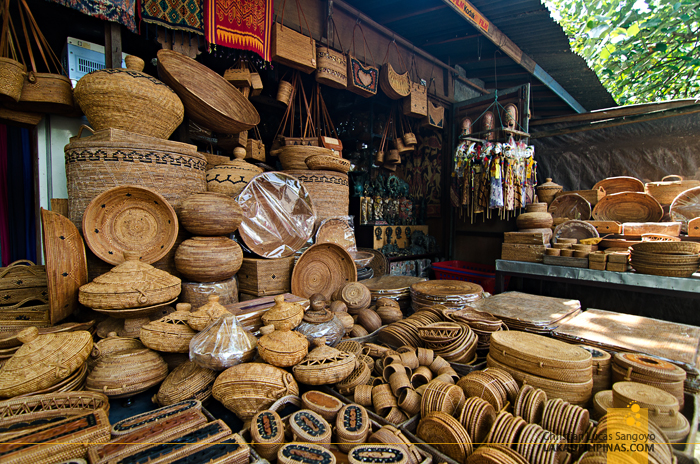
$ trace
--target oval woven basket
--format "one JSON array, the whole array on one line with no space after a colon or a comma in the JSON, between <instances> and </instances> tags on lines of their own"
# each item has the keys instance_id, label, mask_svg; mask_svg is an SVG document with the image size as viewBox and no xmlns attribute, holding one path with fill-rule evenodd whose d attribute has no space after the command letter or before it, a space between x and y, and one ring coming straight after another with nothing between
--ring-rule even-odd
<instances>
[{"instance_id":1,"label":"oval woven basket","mask_svg":"<svg viewBox=\"0 0 700 464\"><path fill-rule=\"evenodd\" d=\"M356 363L356 358L354 354L340 351L334 348L325 345L325 338L321 338L313 340L316 346L306 357L303 361L293 367L294 377L299 381L308 385L320 385L336 383L346 378L354 370Z\"/></svg>"},{"instance_id":2,"label":"oval woven basket","mask_svg":"<svg viewBox=\"0 0 700 464\"><path fill-rule=\"evenodd\" d=\"M308 170L287 170L286 173L295 177L300 180L307 190L313 204L318 220L347 215L349 210L349 184L348 175L338 172L330 171Z\"/></svg>"},{"instance_id":3,"label":"oval woven basket","mask_svg":"<svg viewBox=\"0 0 700 464\"><path fill-rule=\"evenodd\" d=\"M165 406L177 403L184 400L195 399L203 402L210 398L212 393L212 387L217 375L216 371L199 366L192 361L188 360L176 368L168 375L159 388L158 393L154 396L153 401L161 406Z\"/></svg>"},{"instance_id":4,"label":"oval woven basket","mask_svg":"<svg viewBox=\"0 0 700 464\"><path fill-rule=\"evenodd\" d=\"M103 357L119 351L122 351L130 349L140 349L145 348L144 344L137 338L123 337L118 336L115 332L110 332L107 337L95 343L94 344L88 360L88 366L89 370L92 370L99 360Z\"/></svg>"},{"instance_id":5,"label":"oval woven basket","mask_svg":"<svg viewBox=\"0 0 700 464\"><path fill-rule=\"evenodd\" d=\"M309 170L324 170L341 172L347 174L351 168L351 164L349 161L339 157L331 155L312 155L305 159L305 163Z\"/></svg>"},{"instance_id":6,"label":"oval woven basket","mask_svg":"<svg viewBox=\"0 0 700 464\"><path fill-rule=\"evenodd\" d=\"M72 84L69 78L61 74L47 73L42 73L30 71L25 77L19 102L7 102L6 106L12 110L34 113L51 113L62 114L79 112L74 101Z\"/></svg>"},{"instance_id":7,"label":"oval woven basket","mask_svg":"<svg viewBox=\"0 0 700 464\"><path fill-rule=\"evenodd\" d=\"M650 195L642 192L623 192L615 194L608 194L600 200L593 210L593 218L598 221L616 221L621 223L632 222L659 222L663 216L663 210L659 202Z\"/></svg>"},{"instance_id":8,"label":"oval woven basket","mask_svg":"<svg viewBox=\"0 0 700 464\"><path fill-rule=\"evenodd\" d=\"M139 337L145 346L157 351L171 353L187 353L189 350L189 345L196 332L188 326L187 321L190 313L180 311L176 311L160 319L151 322L141 327Z\"/></svg>"},{"instance_id":9,"label":"oval woven basket","mask_svg":"<svg viewBox=\"0 0 700 464\"><path fill-rule=\"evenodd\" d=\"M119 398L132 396L160 383L165 379L168 373L168 367L159 354L149 349L133 349L114 353L102 358L88 376L85 389L89 391L100 392L112 398Z\"/></svg>"},{"instance_id":10,"label":"oval woven basket","mask_svg":"<svg viewBox=\"0 0 700 464\"><path fill-rule=\"evenodd\" d=\"M305 170L310 169L307 165L306 160L313 156L323 155L335 158L331 149L323 147L300 145L290 145L281 148L278 156L283 170Z\"/></svg>"},{"instance_id":11,"label":"oval woven basket","mask_svg":"<svg viewBox=\"0 0 700 464\"><path fill-rule=\"evenodd\" d=\"M680 176L666 176L659 182L649 182L645 184L645 189L644 191L652 196L662 205L670 205L678 195L692 188L700 187L700 180L684 179ZM676 180L666 180L674 177Z\"/></svg>"},{"instance_id":12,"label":"oval woven basket","mask_svg":"<svg viewBox=\"0 0 700 464\"><path fill-rule=\"evenodd\" d=\"M672 221L682 222L682 230L684 233L688 233L688 223L695 218L700 217L700 187L696 187L680 193L673 201L670 207L670 214Z\"/></svg>"},{"instance_id":13,"label":"oval woven basket","mask_svg":"<svg viewBox=\"0 0 700 464\"><path fill-rule=\"evenodd\" d=\"M257 412L267 409L277 400L288 395L299 396L299 388L293 376L284 370L267 364L259 363L244 363L230 368L221 373L214 383L212 391L213 397L243 420L249 420Z\"/></svg>"},{"instance_id":14,"label":"oval woven basket","mask_svg":"<svg viewBox=\"0 0 700 464\"><path fill-rule=\"evenodd\" d=\"M98 130L114 128L163 139L167 139L183 121L184 115L183 103L172 89L157 79L137 70L109 68L94 71L82 77L77 83L74 93L76 101L94 128Z\"/></svg>"},{"instance_id":15,"label":"oval woven basket","mask_svg":"<svg viewBox=\"0 0 700 464\"><path fill-rule=\"evenodd\" d=\"M593 186L592 190L596 190L602 187L608 196L609 195L624 192L644 192L644 183L637 178L626 176L619 176L617 177L612 177L604 179L598 182Z\"/></svg>"},{"instance_id":16,"label":"oval woven basket","mask_svg":"<svg viewBox=\"0 0 700 464\"><path fill-rule=\"evenodd\" d=\"M138 252L143 263L151 264L163 258L175 244L179 229L179 224L175 211L165 198L153 189L132 185L126 185L109 189L93 199L85 210L82 223L83 235L88 246L93 253L105 262L116 265L124 261L124 251Z\"/></svg>"},{"instance_id":17,"label":"oval woven basket","mask_svg":"<svg viewBox=\"0 0 700 464\"><path fill-rule=\"evenodd\" d=\"M573 193L567 193L556 197L551 203L548 209L553 218L565 218L584 221L590 219L591 215L591 204L584 198L580 195Z\"/></svg>"},{"instance_id":18,"label":"oval woven basket","mask_svg":"<svg viewBox=\"0 0 700 464\"><path fill-rule=\"evenodd\" d=\"M397 73L390 63L385 63L381 68L379 75L379 83L382 90L388 97L394 100L402 99L410 94L410 80L408 71L401 74Z\"/></svg>"},{"instance_id":19,"label":"oval woven basket","mask_svg":"<svg viewBox=\"0 0 700 464\"><path fill-rule=\"evenodd\" d=\"M260 123L260 117L256 109L246 97L221 76L209 68L189 57L174 51L162 49L157 52L159 77L173 88L182 100L189 118L199 124L209 128L217 133L228 134L239 133L248 130Z\"/></svg>"},{"instance_id":20,"label":"oval woven basket","mask_svg":"<svg viewBox=\"0 0 700 464\"><path fill-rule=\"evenodd\" d=\"M3 419L2 427L6 430L17 424L30 424L35 423L38 427L55 418L69 417L82 415L91 411L102 410L108 414L110 407L108 397L100 393L81 391L77 392L57 392L41 395L34 395L0 401L0 415Z\"/></svg>"},{"instance_id":21,"label":"oval woven basket","mask_svg":"<svg viewBox=\"0 0 700 464\"><path fill-rule=\"evenodd\" d=\"M257 347L259 356L268 363L278 367L290 367L295 365L303 359L308 353L308 342L305 335L296 331L291 331L291 323L282 323L281 328L261 337L258 341Z\"/></svg>"}]
</instances>

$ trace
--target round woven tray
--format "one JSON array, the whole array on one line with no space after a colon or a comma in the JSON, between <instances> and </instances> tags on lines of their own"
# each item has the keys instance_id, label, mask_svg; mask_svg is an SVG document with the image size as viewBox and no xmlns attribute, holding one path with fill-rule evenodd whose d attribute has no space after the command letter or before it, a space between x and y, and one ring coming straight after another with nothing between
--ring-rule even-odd
<instances>
[{"instance_id":1,"label":"round woven tray","mask_svg":"<svg viewBox=\"0 0 700 464\"><path fill-rule=\"evenodd\" d=\"M372 260L369 263L369 268L371 268L373 272L372 278L378 278L383 276L388 273L389 268L389 264L386 257L379 250L375 250L370 248L364 248L358 247L357 249L358 253L371 253L373 256Z\"/></svg>"},{"instance_id":2,"label":"round woven tray","mask_svg":"<svg viewBox=\"0 0 700 464\"><path fill-rule=\"evenodd\" d=\"M591 215L591 206L589 202L580 195L573 193L567 193L556 197L550 205L548 210L551 214L553 218L565 218L584 221L590 219Z\"/></svg>"},{"instance_id":3,"label":"round woven tray","mask_svg":"<svg viewBox=\"0 0 700 464\"><path fill-rule=\"evenodd\" d=\"M312 155L305 159L305 163L310 170L324 170L335 171L344 173L348 173L351 168L351 164L348 160L331 155L320 154L318 155Z\"/></svg>"},{"instance_id":4,"label":"round woven tray","mask_svg":"<svg viewBox=\"0 0 700 464\"><path fill-rule=\"evenodd\" d=\"M258 175L249 182L238 197L243 213L243 220L239 228L240 235L248 248L255 253L266 258L279 258L289 256L304 246L312 235L316 219L316 215L312 201L306 188L298 179L280 172L269 172Z\"/></svg>"},{"instance_id":5,"label":"round woven tray","mask_svg":"<svg viewBox=\"0 0 700 464\"><path fill-rule=\"evenodd\" d=\"M316 233L316 243L332 243L340 246L346 250L350 251L352 249L356 248L355 235L351 226L345 219L335 219L331 218L324 221L318 229Z\"/></svg>"},{"instance_id":6,"label":"round woven tray","mask_svg":"<svg viewBox=\"0 0 700 464\"><path fill-rule=\"evenodd\" d=\"M416 433L417 436L427 443L431 443L440 451L458 462L465 462L466 458L472 453L472 441L464 428L458 420L448 414L440 412L434 412L420 420Z\"/></svg>"},{"instance_id":7,"label":"round woven tray","mask_svg":"<svg viewBox=\"0 0 700 464\"><path fill-rule=\"evenodd\" d=\"M695 218L700 217L700 187L695 187L679 194L673 201L670 207L670 216L673 221L681 222L681 227L683 232L688 233L688 222Z\"/></svg>"},{"instance_id":8,"label":"round woven tray","mask_svg":"<svg viewBox=\"0 0 700 464\"><path fill-rule=\"evenodd\" d=\"M608 195L624 192L644 192L644 183L637 178L625 176L620 176L616 177L612 177L604 179L598 182L593 186L592 190L597 190L602 187Z\"/></svg>"},{"instance_id":9,"label":"round woven tray","mask_svg":"<svg viewBox=\"0 0 700 464\"><path fill-rule=\"evenodd\" d=\"M638 273L645 274L670 277L685 278L691 277L696 272L699 270L698 265L686 266L679 266L675 265L667 266L651 264L651 265L641 263L635 260L631 260L631 265Z\"/></svg>"},{"instance_id":10,"label":"round woven tray","mask_svg":"<svg viewBox=\"0 0 700 464\"><path fill-rule=\"evenodd\" d=\"M86 208L82 224L84 238L89 248L102 260L115 265L124 261L124 251L138 252L142 262L149 264L153 263L164 257L174 245L179 231L178 221L175 211L168 201L153 189L133 185L127 185L110 189L94 198Z\"/></svg>"},{"instance_id":11,"label":"round woven tray","mask_svg":"<svg viewBox=\"0 0 700 464\"><path fill-rule=\"evenodd\" d=\"M687 375L685 370L678 366L669 362L639 353L616 353L614 357L614 363L625 370L631 368L634 373L652 378L658 381L666 381L671 382L684 381Z\"/></svg>"},{"instance_id":12,"label":"round woven tray","mask_svg":"<svg viewBox=\"0 0 700 464\"><path fill-rule=\"evenodd\" d=\"M621 223L630 222L659 222L663 216L663 209L656 199L650 195L642 192L623 192L616 194L608 194L598 202L593 210L593 218L598 221L616 221Z\"/></svg>"},{"instance_id":13,"label":"round woven tray","mask_svg":"<svg viewBox=\"0 0 700 464\"><path fill-rule=\"evenodd\" d=\"M569 220L557 226L556 227L553 234L552 243L559 243L560 239L574 239L578 241L589 238L595 238L599 237L598 231L589 223L577 220Z\"/></svg>"},{"instance_id":14,"label":"round woven tray","mask_svg":"<svg viewBox=\"0 0 700 464\"><path fill-rule=\"evenodd\" d=\"M291 282L292 293L298 296L307 298L316 293L321 293L328 301L336 290L347 283L357 281L357 271L351 256L343 247L334 244L329 243L313 245L302 254L293 270Z\"/></svg>"},{"instance_id":15,"label":"round woven tray","mask_svg":"<svg viewBox=\"0 0 700 464\"><path fill-rule=\"evenodd\" d=\"M625 407L635 401L640 407L655 411L658 413L677 413L679 410L679 404L677 399L673 395L653 386L635 382L617 382L612 387L614 407Z\"/></svg>"},{"instance_id":16,"label":"round woven tray","mask_svg":"<svg viewBox=\"0 0 700 464\"><path fill-rule=\"evenodd\" d=\"M218 133L231 134L246 131L260 123L260 117L257 111L250 101L239 91L221 76L206 66L189 57L171 50L161 50L157 52L158 64L158 76L175 91L182 100L187 116L193 121Z\"/></svg>"},{"instance_id":17,"label":"round woven tray","mask_svg":"<svg viewBox=\"0 0 700 464\"><path fill-rule=\"evenodd\" d=\"M653 253L675 255L697 255L700 251L700 243L687 241L681 242L653 242L643 242L632 245L631 247L634 252L639 251L647 253Z\"/></svg>"}]
</instances>

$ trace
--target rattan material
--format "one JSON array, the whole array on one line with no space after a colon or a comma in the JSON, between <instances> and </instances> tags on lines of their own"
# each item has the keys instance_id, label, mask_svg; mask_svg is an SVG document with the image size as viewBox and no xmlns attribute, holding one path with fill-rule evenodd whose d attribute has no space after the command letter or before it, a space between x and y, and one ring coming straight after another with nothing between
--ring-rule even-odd
<instances>
[{"instance_id":1,"label":"rattan material","mask_svg":"<svg viewBox=\"0 0 700 464\"><path fill-rule=\"evenodd\" d=\"M269 408L275 401L284 396L299 394L299 388L292 374L271 365L259 363L243 363L228 369L218 376L212 389L213 397L243 420L248 420L257 412Z\"/></svg>"},{"instance_id":2,"label":"rattan material","mask_svg":"<svg viewBox=\"0 0 700 464\"><path fill-rule=\"evenodd\" d=\"M93 348L92 335L86 331L80 331L39 335L37 328L31 327L21 331L18 337L23 344L14 354L0 369L0 397L6 398L39 391L52 386L67 378L84 364Z\"/></svg>"},{"instance_id":3,"label":"rattan material","mask_svg":"<svg viewBox=\"0 0 700 464\"><path fill-rule=\"evenodd\" d=\"M367 407L373 407L372 398L372 391L373 387L370 383L365 385L359 385L355 387L354 394L354 402L362 406Z\"/></svg>"},{"instance_id":4,"label":"rattan material","mask_svg":"<svg viewBox=\"0 0 700 464\"><path fill-rule=\"evenodd\" d=\"M408 456L403 448L395 445L381 444L370 445L364 444L356 446L348 451L348 459L350 464L406 464L408 461Z\"/></svg>"},{"instance_id":5,"label":"rattan material","mask_svg":"<svg viewBox=\"0 0 700 464\"><path fill-rule=\"evenodd\" d=\"M201 414L202 405L199 400L190 399L149 411L126 418L111 425L111 435L115 437L136 434L150 428L154 422L162 421L163 419L177 415L185 415L195 413Z\"/></svg>"},{"instance_id":6,"label":"rattan material","mask_svg":"<svg viewBox=\"0 0 700 464\"><path fill-rule=\"evenodd\" d=\"M280 323L280 329L262 336L258 341L257 347L259 356L268 363L278 367L290 367L295 365L301 361L308 353L308 341L304 334L292 330L291 324L287 323Z\"/></svg>"},{"instance_id":7,"label":"rattan material","mask_svg":"<svg viewBox=\"0 0 700 464\"><path fill-rule=\"evenodd\" d=\"M240 246L228 237L220 236L215 237L196 237L183 241L177 249L174 257L177 270L189 280L201 282L209 282L225 280L234 276L242 264L243 254Z\"/></svg>"},{"instance_id":8,"label":"rattan material","mask_svg":"<svg viewBox=\"0 0 700 464\"><path fill-rule=\"evenodd\" d=\"M666 361L639 353L616 353L614 357L614 363L624 369L631 368L634 373L652 378L659 381L666 381L670 382L677 381L684 381L687 375L685 370L678 366Z\"/></svg>"},{"instance_id":9,"label":"rattan material","mask_svg":"<svg viewBox=\"0 0 700 464\"><path fill-rule=\"evenodd\" d=\"M659 415L675 415L679 410L679 404L677 398L670 394L658 388L645 384L634 382L617 382L612 387L614 407L623 408L632 403L638 404L641 408L645 408L649 410L649 419L653 419L652 414ZM656 422L659 426L665 427L667 425Z\"/></svg>"},{"instance_id":10,"label":"rattan material","mask_svg":"<svg viewBox=\"0 0 700 464\"><path fill-rule=\"evenodd\" d=\"M49 321L54 324L68 316L78 308L77 290L88 281L87 266L84 243L77 228L65 216L43 209L41 211L44 253L47 267L52 270L46 274L50 307L49 314Z\"/></svg>"},{"instance_id":11,"label":"rattan material","mask_svg":"<svg viewBox=\"0 0 700 464\"><path fill-rule=\"evenodd\" d=\"M131 349L138 349L145 348L144 344L137 338L123 337L118 336L116 332L109 332L107 337L95 343L94 344L89 357L87 361L90 371L102 357L120 351Z\"/></svg>"},{"instance_id":12,"label":"rattan material","mask_svg":"<svg viewBox=\"0 0 700 464\"><path fill-rule=\"evenodd\" d=\"M368 288L363 283L355 282L351 282L338 287L340 299L347 304L348 311L352 314L359 314L359 310L368 308L371 302L371 294ZM379 317L379 323L381 326L381 320Z\"/></svg>"},{"instance_id":13,"label":"rattan material","mask_svg":"<svg viewBox=\"0 0 700 464\"><path fill-rule=\"evenodd\" d=\"M459 462L465 462L467 457L473 452L472 441L465 429L458 420L448 414L441 412L434 412L420 420L416 435L424 441L428 443L433 443L438 450L450 457Z\"/></svg>"},{"instance_id":14,"label":"rattan material","mask_svg":"<svg viewBox=\"0 0 700 464\"><path fill-rule=\"evenodd\" d=\"M137 252L124 252L125 261L115 267L107 273L95 278L92 282L80 287L79 292L79 300L81 304L94 309L121 309L145 307L164 303L177 297L180 292L180 279L140 261Z\"/></svg>"},{"instance_id":15,"label":"rattan material","mask_svg":"<svg viewBox=\"0 0 700 464\"><path fill-rule=\"evenodd\" d=\"M431 413L437 411L452 415L458 412L464 403L465 399L465 392L458 386L435 379L428 384L421 398L421 417L426 417Z\"/></svg>"},{"instance_id":16,"label":"rattan material","mask_svg":"<svg viewBox=\"0 0 700 464\"><path fill-rule=\"evenodd\" d=\"M331 149L323 147L303 145L289 145L281 148L278 156L283 170L305 170L312 169L307 165L306 160L313 157L320 156L335 158ZM335 169L328 169L331 171L337 171L338 164L334 164Z\"/></svg>"},{"instance_id":17,"label":"rattan material","mask_svg":"<svg viewBox=\"0 0 700 464\"><path fill-rule=\"evenodd\" d=\"M314 390L310 390L301 396L302 406L321 415L329 423L334 423L339 410L343 407L343 403L336 398L325 393Z\"/></svg>"},{"instance_id":18,"label":"rattan material","mask_svg":"<svg viewBox=\"0 0 700 464\"><path fill-rule=\"evenodd\" d=\"M545 182L536 187L537 196L539 201L547 203L548 205L551 204L555 197L555 195L563 190L562 186L553 182L552 178L546 178Z\"/></svg>"},{"instance_id":19,"label":"rattan material","mask_svg":"<svg viewBox=\"0 0 700 464\"><path fill-rule=\"evenodd\" d=\"M385 63L381 68L379 75L379 83L383 92L390 98L395 100L407 97L410 93L410 80L408 71L401 74L397 73L390 63Z\"/></svg>"},{"instance_id":20,"label":"rattan material","mask_svg":"<svg viewBox=\"0 0 700 464\"><path fill-rule=\"evenodd\" d=\"M17 434L3 443L4 451L2 456L3 462L23 464L49 464L71 459L84 457L91 444L105 443L110 439L108 415L104 410L96 410L80 416L72 417L48 425L37 430L29 430L23 433Z\"/></svg>"},{"instance_id":21,"label":"rattan material","mask_svg":"<svg viewBox=\"0 0 700 464\"><path fill-rule=\"evenodd\" d=\"M293 368L294 377L301 382L310 385L319 385L336 383L346 378L354 370L356 362L356 358L352 353L342 352L325 344L325 338L314 339L315 348L309 352L305 359L295 366Z\"/></svg>"},{"instance_id":22,"label":"rattan material","mask_svg":"<svg viewBox=\"0 0 700 464\"><path fill-rule=\"evenodd\" d=\"M218 318L192 339L189 350L191 359L204 367L220 371L241 363L251 361L255 355L257 340L250 332L243 327L234 315L228 314Z\"/></svg>"},{"instance_id":23,"label":"rattan material","mask_svg":"<svg viewBox=\"0 0 700 464\"><path fill-rule=\"evenodd\" d=\"M206 171L206 183L208 191L224 194L236 198L249 182L257 175L263 173L262 169L254 165L243 160L245 152L237 148L234 151L234 160L224 163Z\"/></svg>"},{"instance_id":24,"label":"rattan material","mask_svg":"<svg viewBox=\"0 0 700 464\"><path fill-rule=\"evenodd\" d=\"M551 203L548 210L552 215L553 218L564 218L576 220L587 220L591 218L591 205L586 199L579 195L574 193L568 193L557 196Z\"/></svg>"},{"instance_id":25,"label":"rattan material","mask_svg":"<svg viewBox=\"0 0 700 464\"><path fill-rule=\"evenodd\" d=\"M277 457L277 461L281 464L336 464L336 458L334 454L323 446L309 443L288 443L278 450Z\"/></svg>"},{"instance_id":26,"label":"rattan material","mask_svg":"<svg viewBox=\"0 0 700 464\"><path fill-rule=\"evenodd\" d=\"M141 327L139 337L145 346L157 351L172 353L187 353L189 350L189 345L196 332L188 326L188 320L190 313L181 311L176 311L156 321L151 322Z\"/></svg>"},{"instance_id":27,"label":"rattan material","mask_svg":"<svg viewBox=\"0 0 700 464\"><path fill-rule=\"evenodd\" d=\"M22 93L26 71L26 66L18 61L7 57L0 57L0 73L3 77L0 81L0 94L3 100L8 101L14 100L15 102L19 101Z\"/></svg>"},{"instance_id":28,"label":"rattan material","mask_svg":"<svg viewBox=\"0 0 700 464\"><path fill-rule=\"evenodd\" d=\"M252 104L234 87L214 71L193 59L172 50L160 50L157 55L159 77L165 82L172 87L182 100L186 113L191 120L218 133L231 134L248 130L260 123L260 116Z\"/></svg>"},{"instance_id":29,"label":"rattan material","mask_svg":"<svg viewBox=\"0 0 700 464\"><path fill-rule=\"evenodd\" d=\"M168 372L167 365L157 353L148 349L132 349L113 353L101 358L87 377L86 390L104 393L111 398L118 398L131 396L144 391L162 382L167 376Z\"/></svg>"},{"instance_id":30,"label":"rattan material","mask_svg":"<svg viewBox=\"0 0 700 464\"><path fill-rule=\"evenodd\" d=\"M617 194L612 194L608 193L604 198L600 200L593 210L593 218L598 221L615 221L623 223L628 222L659 222L663 216L663 211L661 206L657 200L652 196L642 192L624 192Z\"/></svg>"},{"instance_id":31,"label":"rattan material","mask_svg":"<svg viewBox=\"0 0 700 464\"><path fill-rule=\"evenodd\" d=\"M299 179L305 187L311 199L318 220L347 215L349 210L349 184L348 175L338 172L332 171L310 170L296 170L290 170L285 172Z\"/></svg>"},{"instance_id":32,"label":"rattan material","mask_svg":"<svg viewBox=\"0 0 700 464\"><path fill-rule=\"evenodd\" d=\"M309 170L323 170L340 172L346 174L350 171L351 167L350 161L333 155L318 154L316 155L311 155L305 159L305 164ZM299 169L299 167L289 167L289 169Z\"/></svg>"},{"instance_id":33,"label":"rattan material","mask_svg":"<svg viewBox=\"0 0 700 464\"><path fill-rule=\"evenodd\" d=\"M602 187L608 195L624 192L644 192L644 184L639 180L633 177L623 176L616 177L612 177L601 180L594 185L592 189L595 190Z\"/></svg>"},{"instance_id":34,"label":"rattan material","mask_svg":"<svg viewBox=\"0 0 700 464\"><path fill-rule=\"evenodd\" d=\"M293 328L300 324L304 316L304 308L299 304L285 302L284 295L278 295L274 297L275 304L262 315L262 320L265 325L274 325L276 329L281 329L284 324L288 324Z\"/></svg>"},{"instance_id":35,"label":"rattan material","mask_svg":"<svg viewBox=\"0 0 700 464\"><path fill-rule=\"evenodd\" d=\"M195 399L201 401L205 401L211 397L211 392L213 383L216 377L216 372L202 367L193 362L188 360L173 370L166 378L161 385L157 394L153 396L153 401L161 406L166 406L190 399Z\"/></svg>"},{"instance_id":36,"label":"rattan material","mask_svg":"<svg viewBox=\"0 0 700 464\"><path fill-rule=\"evenodd\" d=\"M313 294L320 293L330 300L332 293L344 284L357 281L357 271L351 257L346 250L337 245L328 243L313 245L302 254L293 270L292 277L292 294L307 298Z\"/></svg>"},{"instance_id":37,"label":"rattan material","mask_svg":"<svg viewBox=\"0 0 700 464\"><path fill-rule=\"evenodd\" d=\"M332 243L340 246L352 253L356 248L355 235L352 226L351 221L341 218L330 218L323 221L318 228L316 234L316 243Z\"/></svg>"},{"instance_id":38,"label":"rattan material","mask_svg":"<svg viewBox=\"0 0 700 464\"><path fill-rule=\"evenodd\" d=\"M354 354L358 357L362 351L362 345L358 342L354 340L348 340L343 340L334 347L339 350Z\"/></svg>"},{"instance_id":39,"label":"rattan material","mask_svg":"<svg viewBox=\"0 0 700 464\"><path fill-rule=\"evenodd\" d=\"M209 295L207 299L207 303L199 307L196 311L190 312L187 318L187 323L194 331L202 331L210 324L223 316L231 314L220 302L220 297L217 295Z\"/></svg>"},{"instance_id":40,"label":"rattan material","mask_svg":"<svg viewBox=\"0 0 700 464\"><path fill-rule=\"evenodd\" d=\"M511 366L520 369L526 369L520 362L534 364L531 373L545 377L550 374L554 380L559 376L553 374L555 368L570 370L585 370L590 374L592 359L591 354L577 346L566 343L539 335L516 331L500 331L491 335L491 352L514 359Z\"/></svg>"},{"instance_id":41,"label":"rattan material","mask_svg":"<svg viewBox=\"0 0 700 464\"><path fill-rule=\"evenodd\" d=\"M700 251L700 243L685 241L683 242L643 242L632 245L631 250L651 253L678 255L697 255Z\"/></svg>"},{"instance_id":42,"label":"rattan material","mask_svg":"<svg viewBox=\"0 0 700 464\"><path fill-rule=\"evenodd\" d=\"M250 426L251 444L262 458L270 460L276 458L278 451L284 443L285 439L285 425L276 411L266 410L258 413L252 418Z\"/></svg>"},{"instance_id":43,"label":"rattan material","mask_svg":"<svg viewBox=\"0 0 700 464\"><path fill-rule=\"evenodd\" d=\"M142 262L151 264L163 258L175 244L179 229L178 220L174 210L167 200L157 192L149 188L132 185L124 185L107 190L93 199L85 210L82 223L82 229L87 244L93 253L106 262L116 265L124 261L124 252L129 251L138 253Z\"/></svg>"},{"instance_id":44,"label":"rattan material","mask_svg":"<svg viewBox=\"0 0 700 464\"><path fill-rule=\"evenodd\" d=\"M182 226L194 235L216 236L229 235L236 231L242 220L242 212L237 202L228 195L214 192L202 192L187 197L183 202L179 216Z\"/></svg>"},{"instance_id":45,"label":"rattan material","mask_svg":"<svg viewBox=\"0 0 700 464\"><path fill-rule=\"evenodd\" d=\"M294 437L294 441L312 443L330 449L332 430L328 422L320 415L308 409L302 409L292 414L289 420L289 425Z\"/></svg>"},{"instance_id":46,"label":"rattan material","mask_svg":"<svg viewBox=\"0 0 700 464\"><path fill-rule=\"evenodd\" d=\"M689 222L695 218L700 217L700 187L693 187L679 194L673 201L670 207L670 216L673 221L681 222L681 228L684 233L697 232L689 230Z\"/></svg>"}]
</instances>

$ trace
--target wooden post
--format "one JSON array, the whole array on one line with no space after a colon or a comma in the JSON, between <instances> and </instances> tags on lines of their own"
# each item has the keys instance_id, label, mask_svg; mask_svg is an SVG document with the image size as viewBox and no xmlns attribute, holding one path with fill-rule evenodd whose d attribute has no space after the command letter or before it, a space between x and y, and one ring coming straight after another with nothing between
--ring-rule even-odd
<instances>
[{"instance_id":1,"label":"wooden post","mask_svg":"<svg viewBox=\"0 0 700 464\"><path fill-rule=\"evenodd\" d=\"M122 51L121 26L117 23L106 21L105 24L105 68L122 68Z\"/></svg>"}]
</instances>

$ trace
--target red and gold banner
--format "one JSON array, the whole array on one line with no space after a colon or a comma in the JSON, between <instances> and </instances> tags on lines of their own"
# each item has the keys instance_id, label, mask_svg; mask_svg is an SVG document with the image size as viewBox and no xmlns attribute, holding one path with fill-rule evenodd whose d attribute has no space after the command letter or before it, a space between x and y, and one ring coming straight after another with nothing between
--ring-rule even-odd
<instances>
[{"instance_id":1,"label":"red and gold banner","mask_svg":"<svg viewBox=\"0 0 700 464\"><path fill-rule=\"evenodd\" d=\"M205 37L210 44L255 52L266 61L270 61L270 38L273 14L273 0L204 0Z\"/></svg>"}]
</instances>

